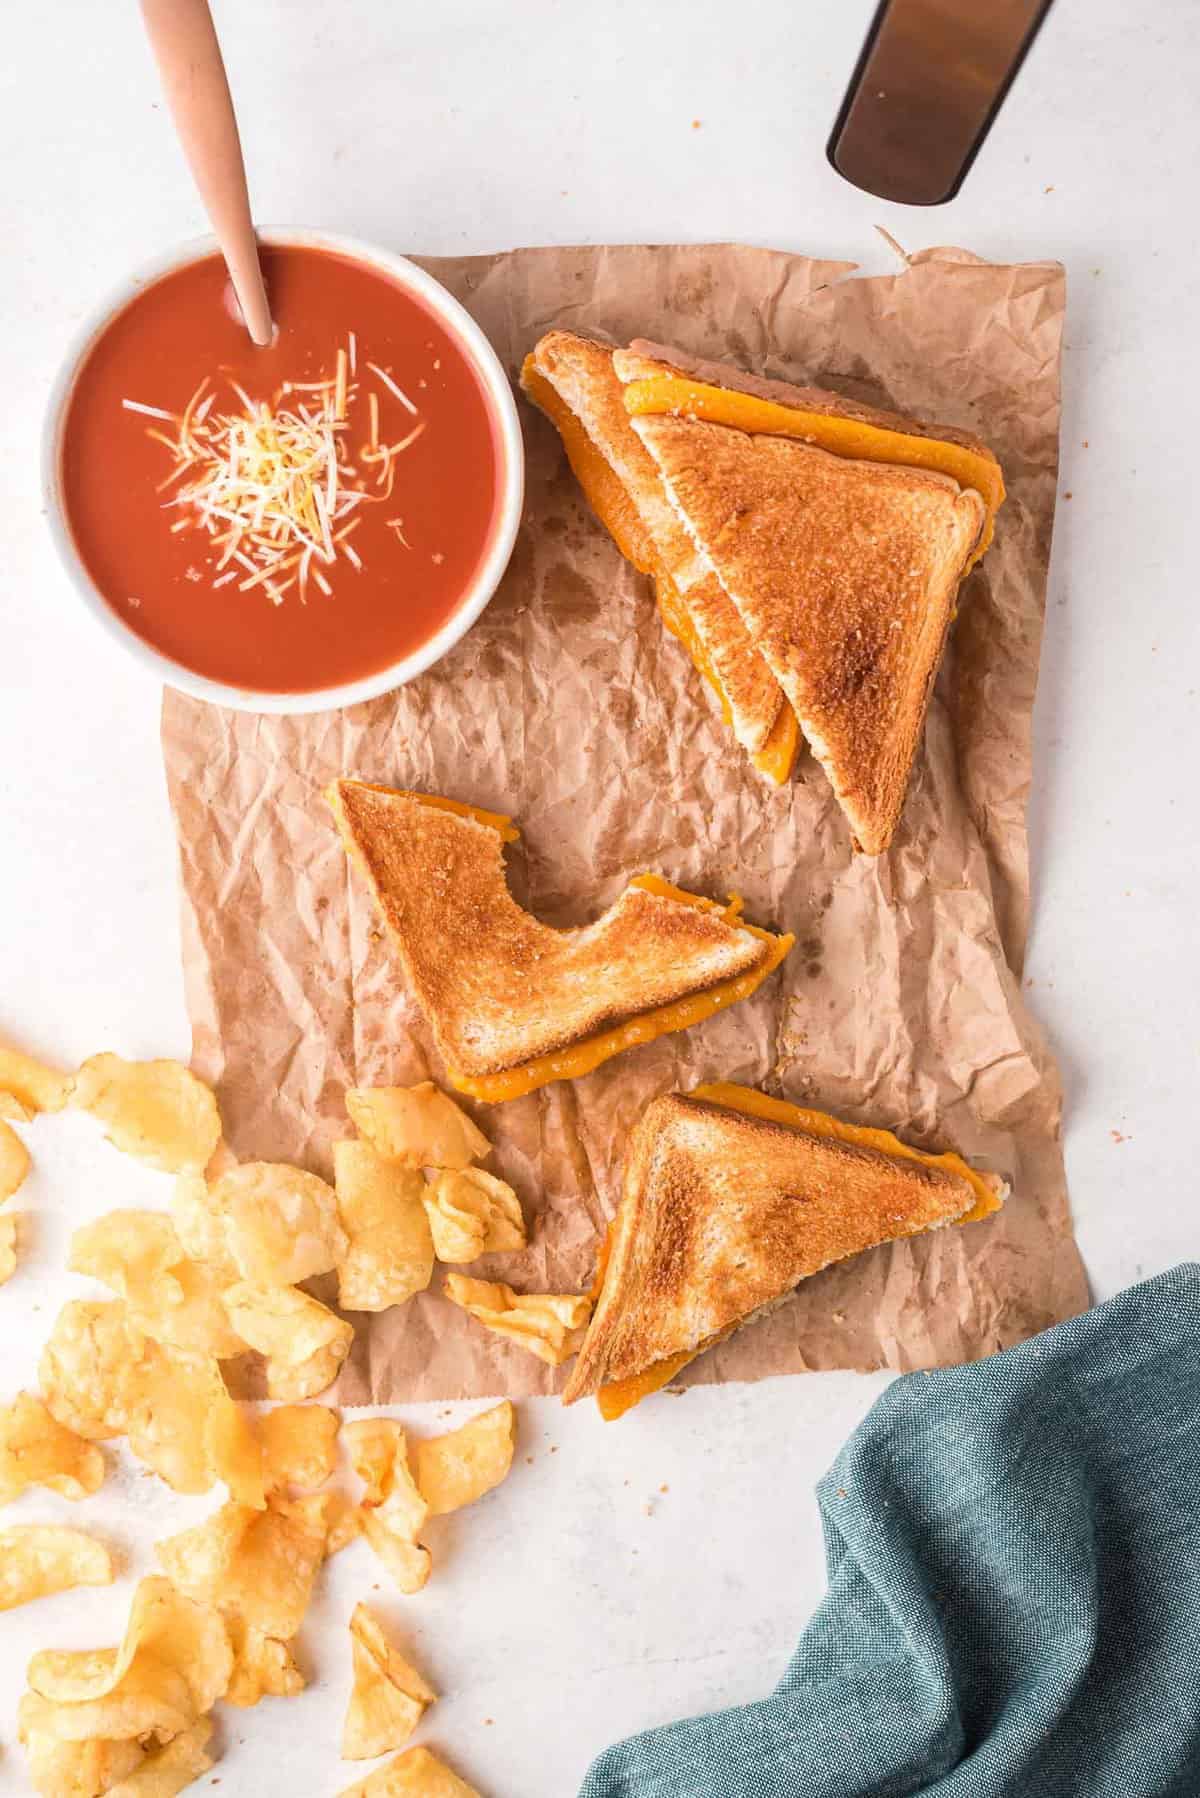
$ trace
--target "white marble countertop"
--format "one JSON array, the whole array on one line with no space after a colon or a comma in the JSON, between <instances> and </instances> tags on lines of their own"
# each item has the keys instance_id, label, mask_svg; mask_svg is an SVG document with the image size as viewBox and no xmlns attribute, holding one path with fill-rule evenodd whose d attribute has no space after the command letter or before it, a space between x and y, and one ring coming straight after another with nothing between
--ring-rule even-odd
<instances>
[{"instance_id":1,"label":"white marble countertop","mask_svg":"<svg viewBox=\"0 0 1200 1798\"><path fill-rule=\"evenodd\" d=\"M1196 1108L1200 838L1190 775L1200 753L1190 465L1158 440L1200 377L1193 115L1200 54L1191 0L1160 0L1150 11L1060 0L960 199L932 213L890 206L848 188L824 162L824 142L869 16L872 1L593 0L447 1L426 9L381 0L220 2L218 9L261 219L326 226L420 253L479 251L538 242L740 239L889 266L877 221L909 248L954 241L996 258L1062 257L1070 271L1063 471L1037 729L1031 995L1066 1072L1068 1169L1079 1236L1098 1298L1198 1251L1193 1147L1178 1123ZM335 1794L358 1774L336 1756L350 1667L343 1624L356 1597L376 1598L445 1695L425 1731L490 1798L570 1798L595 1750L641 1725L763 1694L777 1677L825 1582L813 1483L882 1387L881 1379L816 1376L665 1398L606 1431L589 1407L525 1404L515 1475L488 1503L440 1526L438 1574L417 1600L390 1595L365 1549L338 1560L302 1638L311 1687L300 1698L222 1715L221 1796ZM0 74L5 405L0 434L0 507L7 549L0 595L0 1030L65 1060L107 1046L132 1054L185 1053L173 845L158 748L158 693L85 621L54 561L39 509L36 448L47 389L65 340L94 300L140 259L204 227L158 96L133 6L61 0L15 13ZM27 1215L22 1268L0 1297L4 1395L34 1377L38 1347L75 1280L61 1271L71 1228L112 1205L159 1201L164 1181L117 1157L76 1117L37 1129L37 1171L15 1203ZM117 1639L129 1582L0 1616L0 1794L26 1791L14 1715L29 1651ZM67 1517L110 1529L132 1576L151 1567L150 1541L210 1508L125 1471L84 1507L28 1494L5 1519Z\"/></svg>"}]
</instances>

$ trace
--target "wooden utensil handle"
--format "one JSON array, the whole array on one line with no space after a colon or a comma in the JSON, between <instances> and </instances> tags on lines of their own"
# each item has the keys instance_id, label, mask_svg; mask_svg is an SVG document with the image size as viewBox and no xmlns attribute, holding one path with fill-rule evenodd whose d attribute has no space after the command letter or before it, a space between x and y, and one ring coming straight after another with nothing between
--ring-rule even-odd
<instances>
[{"instance_id":1,"label":"wooden utensil handle","mask_svg":"<svg viewBox=\"0 0 1200 1798\"><path fill-rule=\"evenodd\" d=\"M261 345L271 341L272 326L253 227L240 139L226 72L208 0L141 0L144 20L182 147L228 266L234 289L253 342Z\"/></svg>"}]
</instances>

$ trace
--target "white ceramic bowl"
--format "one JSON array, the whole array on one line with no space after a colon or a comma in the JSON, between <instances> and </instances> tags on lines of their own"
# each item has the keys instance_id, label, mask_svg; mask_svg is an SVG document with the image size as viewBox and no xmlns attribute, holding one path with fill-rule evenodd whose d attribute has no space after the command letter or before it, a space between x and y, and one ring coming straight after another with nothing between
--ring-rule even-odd
<instances>
[{"instance_id":1,"label":"white ceramic bowl","mask_svg":"<svg viewBox=\"0 0 1200 1798\"><path fill-rule=\"evenodd\" d=\"M273 713L313 712L356 703L392 690L425 671L458 642L487 606L510 560L521 517L524 488L524 452L516 406L505 370L479 326L443 286L407 259L358 240L324 232L280 227L260 230L259 240L267 245L298 246L329 250L378 271L423 301L458 342L488 395L498 437L500 493L490 544L485 557L451 617L428 641L399 661L364 678L316 691L288 694L233 687L197 674L159 651L129 629L99 593L78 554L66 519L60 480L62 426L76 376L87 353L112 320L146 285L218 249L214 238L195 239L157 257L122 282L91 315L71 345L51 393L42 444L42 482L50 530L58 552L85 607L108 635L159 681L216 704L242 710Z\"/></svg>"}]
</instances>

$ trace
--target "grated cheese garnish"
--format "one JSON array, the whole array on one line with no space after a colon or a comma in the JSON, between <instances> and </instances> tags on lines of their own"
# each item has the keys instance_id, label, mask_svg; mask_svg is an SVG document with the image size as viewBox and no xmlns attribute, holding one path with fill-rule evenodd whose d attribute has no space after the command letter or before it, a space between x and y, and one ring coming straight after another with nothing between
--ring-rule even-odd
<instances>
[{"instance_id":1,"label":"grated cheese garnish","mask_svg":"<svg viewBox=\"0 0 1200 1798\"><path fill-rule=\"evenodd\" d=\"M386 441L379 392L359 381L357 339L350 332L347 347L337 348L332 376L316 381L284 382L270 402L255 399L231 376L225 381L238 406L221 407L218 384L206 377L179 415L135 400L122 400L124 408L170 424L173 434L151 425L146 431L169 452L175 464L158 486L164 508L181 509L171 532L200 529L211 539L210 578L214 590L236 582L238 592L265 592L276 606L294 589L303 603L310 580L326 596L333 594L328 574L341 562L358 572L364 561L348 539L361 521L361 506L391 498L398 459L422 435L428 423L387 372L368 361L366 367L417 423L392 441ZM356 407L366 398L367 429L351 453Z\"/></svg>"}]
</instances>

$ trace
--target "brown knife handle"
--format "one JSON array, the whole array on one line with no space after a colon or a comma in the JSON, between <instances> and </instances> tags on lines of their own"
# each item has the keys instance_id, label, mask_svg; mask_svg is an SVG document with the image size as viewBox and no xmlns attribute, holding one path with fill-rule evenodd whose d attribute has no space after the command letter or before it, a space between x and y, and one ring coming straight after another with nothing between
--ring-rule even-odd
<instances>
[{"instance_id":1,"label":"brown knife handle","mask_svg":"<svg viewBox=\"0 0 1200 1798\"><path fill-rule=\"evenodd\" d=\"M1050 7L1052 0L881 0L826 148L829 161L847 181L881 198L912 205L939 205L957 194Z\"/></svg>"}]
</instances>

